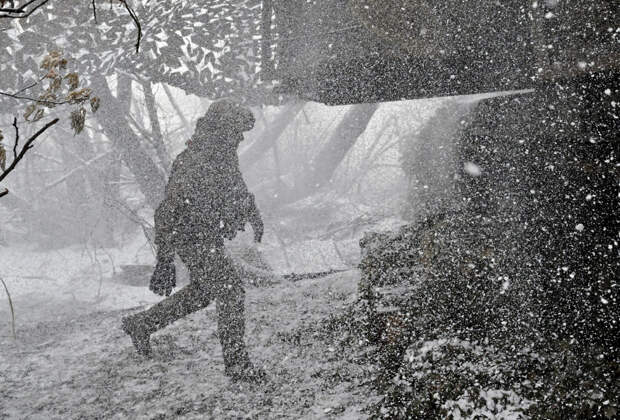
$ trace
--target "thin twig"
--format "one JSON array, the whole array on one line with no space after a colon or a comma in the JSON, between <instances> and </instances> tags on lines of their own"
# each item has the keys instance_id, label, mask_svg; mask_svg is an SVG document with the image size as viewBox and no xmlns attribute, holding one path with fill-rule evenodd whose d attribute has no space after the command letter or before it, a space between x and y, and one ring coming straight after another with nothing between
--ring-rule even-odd
<instances>
[{"instance_id":1,"label":"thin twig","mask_svg":"<svg viewBox=\"0 0 620 420\"><path fill-rule=\"evenodd\" d=\"M59 118L55 118L55 119L49 122L29 138L25 143L17 157L13 161L9 167L0 175L0 181L2 181L9 173L13 171L16 166L30 148L33 148L32 143L44 132L59 121Z\"/></svg>"},{"instance_id":2,"label":"thin twig","mask_svg":"<svg viewBox=\"0 0 620 420\"><path fill-rule=\"evenodd\" d=\"M162 85L164 90L168 98L170 103L181 120L185 131L185 134L189 136L189 129L190 125L175 99L167 84L163 83Z\"/></svg>"},{"instance_id":3,"label":"thin twig","mask_svg":"<svg viewBox=\"0 0 620 420\"><path fill-rule=\"evenodd\" d=\"M31 101L43 104L63 105L64 104L69 103L69 101L65 101L59 102L46 100L36 99L31 97L21 96L16 93L12 93L4 92L0 91L0 95L5 96L11 97L17 99L22 99Z\"/></svg>"},{"instance_id":4,"label":"thin twig","mask_svg":"<svg viewBox=\"0 0 620 420\"><path fill-rule=\"evenodd\" d=\"M152 240L152 235L148 232L153 232L154 226L140 216L132 209L125 203L110 197L104 197L104 203L112 207L121 213L131 221L137 224L141 227L149 245L154 255L157 253L156 247Z\"/></svg>"},{"instance_id":5,"label":"thin twig","mask_svg":"<svg viewBox=\"0 0 620 420\"><path fill-rule=\"evenodd\" d=\"M37 81L28 86L25 87L14 93L13 95L17 95L37 85L38 84L47 77L47 74L44 75Z\"/></svg>"},{"instance_id":6,"label":"thin twig","mask_svg":"<svg viewBox=\"0 0 620 420\"><path fill-rule=\"evenodd\" d=\"M92 0L93 15L94 17L95 24L98 24L97 19L96 7L95 0Z\"/></svg>"},{"instance_id":7,"label":"thin twig","mask_svg":"<svg viewBox=\"0 0 620 420\"><path fill-rule=\"evenodd\" d=\"M19 140L19 130L17 124L17 119L18 118L14 117L13 125L15 128L15 139L14 144L13 151L14 161L17 157L17 148Z\"/></svg>"},{"instance_id":8,"label":"thin twig","mask_svg":"<svg viewBox=\"0 0 620 420\"><path fill-rule=\"evenodd\" d=\"M1 15L0 14L0 18L6 18L23 19L28 17L37 10L49 2L51 0L44 0L29 11L25 13L25 8L38 0L32 0L27 3L18 9L17 8L17 12L7 12L7 14ZM14 13L24 13L18 16L15 16Z\"/></svg>"},{"instance_id":9,"label":"thin twig","mask_svg":"<svg viewBox=\"0 0 620 420\"><path fill-rule=\"evenodd\" d=\"M117 210L122 213L131 221L139 225L151 229L155 227L145 219L143 217L139 216L137 212L129 207L126 203L116 199L106 197L103 202L113 207Z\"/></svg>"},{"instance_id":10,"label":"thin twig","mask_svg":"<svg viewBox=\"0 0 620 420\"><path fill-rule=\"evenodd\" d=\"M318 272L300 273L293 273L287 274L280 276L284 279L294 282L304 280L321 278L333 274L345 272L354 270L352 268L348 268L346 269L332 269L325 271Z\"/></svg>"},{"instance_id":11,"label":"thin twig","mask_svg":"<svg viewBox=\"0 0 620 420\"><path fill-rule=\"evenodd\" d=\"M31 1L25 4L18 8L8 8L0 8L0 11L8 13L25 13L24 9L32 3L33 3L38 0L31 0ZM11 5L15 3L11 1ZM1 2L4 3L4 2L5 1Z\"/></svg>"},{"instance_id":12,"label":"thin twig","mask_svg":"<svg viewBox=\"0 0 620 420\"><path fill-rule=\"evenodd\" d=\"M126 0L120 0L120 2L124 5L130 16L133 20L138 30L138 36L136 44L136 53L138 53L142 36L142 31L140 23L135 13L131 7L128 4Z\"/></svg>"},{"instance_id":13,"label":"thin twig","mask_svg":"<svg viewBox=\"0 0 620 420\"><path fill-rule=\"evenodd\" d=\"M93 163L109 155L112 152L105 152L87 161L84 161L83 164L71 170L62 176L58 179L44 186L44 190L48 190L63 182L67 179L72 176L76 173L83 170L89 166Z\"/></svg>"},{"instance_id":14,"label":"thin twig","mask_svg":"<svg viewBox=\"0 0 620 420\"><path fill-rule=\"evenodd\" d=\"M34 151L33 153L32 151L32 155L44 160L54 163L58 165L63 165L65 164L61 161L52 157L42 154L38 152Z\"/></svg>"},{"instance_id":15,"label":"thin twig","mask_svg":"<svg viewBox=\"0 0 620 420\"><path fill-rule=\"evenodd\" d=\"M35 82L30 85L23 88L13 94L13 95L17 95L23 92L24 91L29 89L37 85L38 83L39 82Z\"/></svg>"},{"instance_id":16,"label":"thin twig","mask_svg":"<svg viewBox=\"0 0 620 420\"><path fill-rule=\"evenodd\" d=\"M11 320L12 334L14 339L16 339L15 322L15 315L13 303L8 288L6 284L2 278L0 278L0 282L3 284L5 291L7 295L9 305L11 314Z\"/></svg>"}]
</instances>

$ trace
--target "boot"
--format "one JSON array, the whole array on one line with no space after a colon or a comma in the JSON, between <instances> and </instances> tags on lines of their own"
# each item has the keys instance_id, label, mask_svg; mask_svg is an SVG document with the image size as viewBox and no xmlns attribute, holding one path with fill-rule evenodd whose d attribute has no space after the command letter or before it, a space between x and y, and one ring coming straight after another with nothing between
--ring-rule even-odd
<instances>
[{"instance_id":1,"label":"boot","mask_svg":"<svg viewBox=\"0 0 620 420\"><path fill-rule=\"evenodd\" d=\"M171 296L163 300L142 312L123 318L121 327L131 338L134 346L139 354L147 357L151 354L150 339L150 335L181 318L186 316L207 306L210 301L210 295L205 293L193 284L190 284Z\"/></svg>"},{"instance_id":2,"label":"boot","mask_svg":"<svg viewBox=\"0 0 620 420\"><path fill-rule=\"evenodd\" d=\"M257 382L258 383L263 382L266 378L266 374L264 370L256 367L250 360L246 352L244 350L242 355L235 355L232 361L230 357L225 357L225 374L230 377L233 381Z\"/></svg>"},{"instance_id":3,"label":"boot","mask_svg":"<svg viewBox=\"0 0 620 420\"><path fill-rule=\"evenodd\" d=\"M244 337L245 333L244 298L244 293L242 288L238 287L232 287L227 294L223 294L219 297L217 302L218 320L218 332L221 344L225 368L225 374L235 381L261 382L265 379L266 375L263 370L254 366L250 359L246 349Z\"/></svg>"},{"instance_id":4,"label":"boot","mask_svg":"<svg viewBox=\"0 0 620 420\"><path fill-rule=\"evenodd\" d=\"M145 357L150 357L151 353L150 338L151 332L148 330L146 321L144 322L142 314L137 314L125 317L121 320L121 326L123 331L130 336L133 344L136 349L137 353Z\"/></svg>"}]
</instances>

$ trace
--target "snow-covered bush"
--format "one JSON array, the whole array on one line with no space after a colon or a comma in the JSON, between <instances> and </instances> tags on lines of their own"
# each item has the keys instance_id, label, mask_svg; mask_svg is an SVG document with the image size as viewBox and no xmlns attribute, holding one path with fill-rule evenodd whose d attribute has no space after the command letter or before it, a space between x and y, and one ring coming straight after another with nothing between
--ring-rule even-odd
<instances>
[{"instance_id":1,"label":"snow-covered bush","mask_svg":"<svg viewBox=\"0 0 620 420\"><path fill-rule=\"evenodd\" d=\"M558 334L552 328L559 320L566 319L561 306L543 307L548 301L545 279L530 263L529 249L507 246L508 235L491 219L460 214L444 214L406 227L393 234L368 234L361 243L363 249L361 293L367 303L367 338L377 349L375 354L380 370L376 383L384 398L375 408L376 418L434 418L453 417L523 418L531 416L546 418L610 418L618 407L618 385L614 379L617 366L612 358L613 350L602 351L594 342L588 345Z\"/></svg>"},{"instance_id":2,"label":"snow-covered bush","mask_svg":"<svg viewBox=\"0 0 620 420\"><path fill-rule=\"evenodd\" d=\"M410 184L408 216L416 222L391 234L367 235L361 243L363 249L361 293L367 301L368 339L378 347L377 359L382 368L376 385L386 395L377 412L379 417L434 418L450 415L500 417L506 413L482 413L490 409L487 402L476 403L481 395L497 395L494 407L507 407L519 397L522 414L536 418L613 418L618 406L618 331L620 316L618 277L618 251L617 118L611 110L616 103L617 73L600 73L542 83L528 94L502 95L478 101L472 108L462 108L455 102L439 110L434 118L403 151L402 165ZM436 340L452 340L489 345L495 350L478 355L460 349L458 358L442 355L421 378L419 366L412 367L406 358L416 346ZM473 358L477 366L495 366L504 382L498 382L496 377L462 368ZM514 356L526 348L540 357Z\"/></svg>"}]
</instances>

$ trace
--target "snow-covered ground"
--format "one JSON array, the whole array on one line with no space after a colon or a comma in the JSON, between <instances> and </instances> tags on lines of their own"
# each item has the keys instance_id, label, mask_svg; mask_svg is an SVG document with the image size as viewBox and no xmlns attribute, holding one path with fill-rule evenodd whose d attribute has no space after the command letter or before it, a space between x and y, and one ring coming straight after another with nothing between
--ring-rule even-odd
<instances>
[{"instance_id":1,"label":"snow-covered ground","mask_svg":"<svg viewBox=\"0 0 620 420\"><path fill-rule=\"evenodd\" d=\"M114 272L118 272L122 264L152 264L154 259L153 254L143 237L136 236L135 240L119 249L94 250L78 246L49 251L21 245L0 247L0 276L6 284L13 300L18 331L25 324L88 312L124 309L156 302L160 299L145 288L129 287L109 281ZM9 319L9 308L4 289L0 294L0 336L3 341L9 337L10 331L5 321Z\"/></svg>"},{"instance_id":2,"label":"snow-covered ground","mask_svg":"<svg viewBox=\"0 0 620 420\"><path fill-rule=\"evenodd\" d=\"M355 300L358 284L359 241L365 230L386 230L400 224L400 220L375 214L372 210L329 197L293 211L281 218L279 223L269 222L261 245L252 244L252 232L250 228L228 245L232 253L252 247L272 270L272 277L258 288L248 277L246 291L247 343L255 362L268 372L269 379L265 385L234 384L224 375L214 305L182 320L153 336L154 358L146 360L136 355L129 339L119 328L122 317L161 300L147 289L148 275L141 276L142 286L133 286L117 281L125 265L143 265L146 273L154 263L153 251L141 232L118 248L101 249L79 246L43 251L35 246L15 245L0 247L0 275L10 291L15 312L16 339L12 338L10 308L4 290L0 285L0 418L225 418L364 418L363 408L375 399L369 387L360 383L372 376L366 371L369 367L350 362L354 355L348 354L321 331L321 321L338 315ZM349 270L310 280L288 281L281 274L335 271ZM181 269L177 278L180 287L187 281L187 275Z\"/></svg>"},{"instance_id":3,"label":"snow-covered ground","mask_svg":"<svg viewBox=\"0 0 620 420\"><path fill-rule=\"evenodd\" d=\"M355 270L322 278L291 283L286 281L264 288L247 288L247 342L254 361L268 372L269 378L265 385L233 384L224 374L216 328L216 315L213 307L198 312L153 335L154 357L149 360L136 356L129 339L119 328L120 317L131 311L114 309L112 302L95 309L84 303L74 307L70 296L65 301L49 300L45 309L49 314L48 319L29 319L23 311L29 306L19 304L24 297L36 295L36 290L15 296L18 321L18 340L10 339L6 322L0 352L0 417L5 418L272 418L363 418L362 409L372 397L369 390L358 382L363 368L348 361L333 343L320 338L317 328L321 320L342 310L355 296L359 273ZM123 299L130 301L143 294L145 301L151 299L144 290L134 290L131 299L129 289L143 289L105 285L101 293L128 293L115 301L118 306ZM71 279L76 273L50 273L50 283L55 277ZM67 265L67 270L79 271L79 267ZM4 309L0 316L7 320L7 313Z\"/></svg>"}]
</instances>

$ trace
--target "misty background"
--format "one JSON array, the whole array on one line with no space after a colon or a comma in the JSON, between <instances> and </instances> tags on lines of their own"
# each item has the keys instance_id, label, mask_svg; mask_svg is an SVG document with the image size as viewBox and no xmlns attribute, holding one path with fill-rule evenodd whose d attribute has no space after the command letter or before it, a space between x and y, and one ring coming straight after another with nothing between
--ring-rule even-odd
<instances>
[{"instance_id":1,"label":"misty background","mask_svg":"<svg viewBox=\"0 0 620 420\"><path fill-rule=\"evenodd\" d=\"M602 0L486 1L364 0L96 1L0 1L0 386L0 418L615 418L618 411L618 249L618 10L614 2ZM122 316L160 301L148 288L156 253L153 241L153 212L162 199L172 163L193 134L197 119L218 99L234 100L252 109L257 122L238 149L242 173L266 224L262 243L254 244L250 227L225 244L246 287L247 345L257 364L270 374L270 382L258 387L234 384L223 375L213 306L190 316L153 335L154 358L140 359L119 327ZM181 261L177 259L178 289L190 281Z\"/></svg>"}]
</instances>

